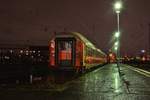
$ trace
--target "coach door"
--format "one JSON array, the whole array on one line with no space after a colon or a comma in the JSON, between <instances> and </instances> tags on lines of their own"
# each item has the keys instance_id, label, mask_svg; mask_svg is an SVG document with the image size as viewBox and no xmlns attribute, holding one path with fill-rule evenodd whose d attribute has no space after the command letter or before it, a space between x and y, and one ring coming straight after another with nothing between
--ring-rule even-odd
<instances>
[{"instance_id":1,"label":"coach door","mask_svg":"<svg viewBox=\"0 0 150 100\"><path fill-rule=\"evenodd\" d=\"M74 66L75 58L75 40L71 38L56 38L55 43L56 41L56 64L59 66L66 66L64 67L70 66Z\"/></svg>"}]
</instances>

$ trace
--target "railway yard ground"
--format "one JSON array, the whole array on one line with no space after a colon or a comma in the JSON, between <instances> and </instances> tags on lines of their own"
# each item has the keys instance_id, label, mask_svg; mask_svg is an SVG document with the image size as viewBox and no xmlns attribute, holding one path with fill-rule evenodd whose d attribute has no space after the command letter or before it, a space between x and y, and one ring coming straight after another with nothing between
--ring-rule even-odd
<instances>
[{"instance_id":1,"label":"railway yard ground","mask_svg":"<svg viewBox=\"0 0 150 100\"><path fill-rule=\"evenodd\" d=\"M78 76L77 77L69 73L70 74L61 74L57 76L58 80L58 81L52 77L49 77L49 79L44 81L45 82L37 80L32 84L26 83L28 84L18 84L20 83L8 85L6 84L1 84L0 87L0 99L3 100L21 100L19 99L26 100L150 100L150 74L149 70L145 71L143 68L141 72L141 69L136 67L134 66L123 64L119 64L120 69L120 73L118 72L118 68L116 64L108 64L94 70Z\"/></svg>"}]
</instances>

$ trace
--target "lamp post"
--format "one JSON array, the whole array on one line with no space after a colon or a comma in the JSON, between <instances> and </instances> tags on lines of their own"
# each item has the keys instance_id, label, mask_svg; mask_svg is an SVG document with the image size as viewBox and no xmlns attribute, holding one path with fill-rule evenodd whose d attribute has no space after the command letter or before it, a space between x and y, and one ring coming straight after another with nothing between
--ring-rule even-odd
<instances>
[{"instance_id":1,"label":"lamp post","mask_svg":"<svg viewBox=\"0 0 150 100\"><path fill-rule=\"evenodd\" d=\"M119 63L120 51L119 53L120 47L119 49L120 45L119 44L120 40L119 42L120 38L119 40L120 34L120 21L119 16L120 18L120 13L122 6L122 2L119 0L120 1L116 1L114 5L114 9L117 15L117 32L115 33L115 37L117 41L115 44L115 48L117 56L117 66L119 71L120 71L119 64Z\"/></svg>"}]
</instances>

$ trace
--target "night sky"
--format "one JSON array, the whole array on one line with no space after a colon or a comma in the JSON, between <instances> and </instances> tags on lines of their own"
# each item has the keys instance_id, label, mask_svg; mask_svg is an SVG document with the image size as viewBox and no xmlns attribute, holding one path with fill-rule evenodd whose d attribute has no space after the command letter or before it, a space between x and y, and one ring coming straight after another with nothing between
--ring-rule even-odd
<instances>
[{"instance_id":1,"label":"night sky","mask_svg":"<svg viewBox=\"0 0 150 100\"><path fill-rule=\"evenodd\" d=\"M112 5L115 0L1 0L0 5L0 44L24 44L43 45L47 45L50 37L54 32L69 31L75 31L83 33L83 34L101 49L104 51L108 51L108 50L112 45L112 34L117 28L117 23L116 19L117 19L115 12L113 12ZM121 13L120 20L120 25L122 33L121 38L121 54L136 54L142 49L148 49L149 43L148 45L149 29L148 25L150 22L150 0L123 0L124 4L124 7Z\"/></svg>"}]
</instances>

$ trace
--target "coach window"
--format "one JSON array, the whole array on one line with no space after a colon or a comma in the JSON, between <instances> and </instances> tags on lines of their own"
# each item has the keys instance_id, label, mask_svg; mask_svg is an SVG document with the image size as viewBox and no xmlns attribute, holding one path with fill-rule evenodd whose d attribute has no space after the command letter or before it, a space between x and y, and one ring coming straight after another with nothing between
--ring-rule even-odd
<instances>
[{"instance_id":1,"label":"coach window","mask_svg":"<svg viewBox=\"0 0 150 100\"><path fill-rule=\"evenodd\" d=\"M86 55L90 56L89 55L90 51L89 52L89 47L87 47L86 50Z\"/></svg>"},{"instance_id":2,"label":"coach window","mask_svg":"<svg viewBox=\"0 0 150 100\"><path fill-rule=\"evenodd\" d=\"M92 53L95 58L95 51L96 50L92 49Z\"/></svg>"},{"instance_id":3,"label":"coach window","mask_svg":"<svg viewBox=\"0 0 150 100\"><path fill-rule=\"evenodd\" d=\"M91 56L91 48L89 48L89 56Z\"/></svg>"}]
</instances>

